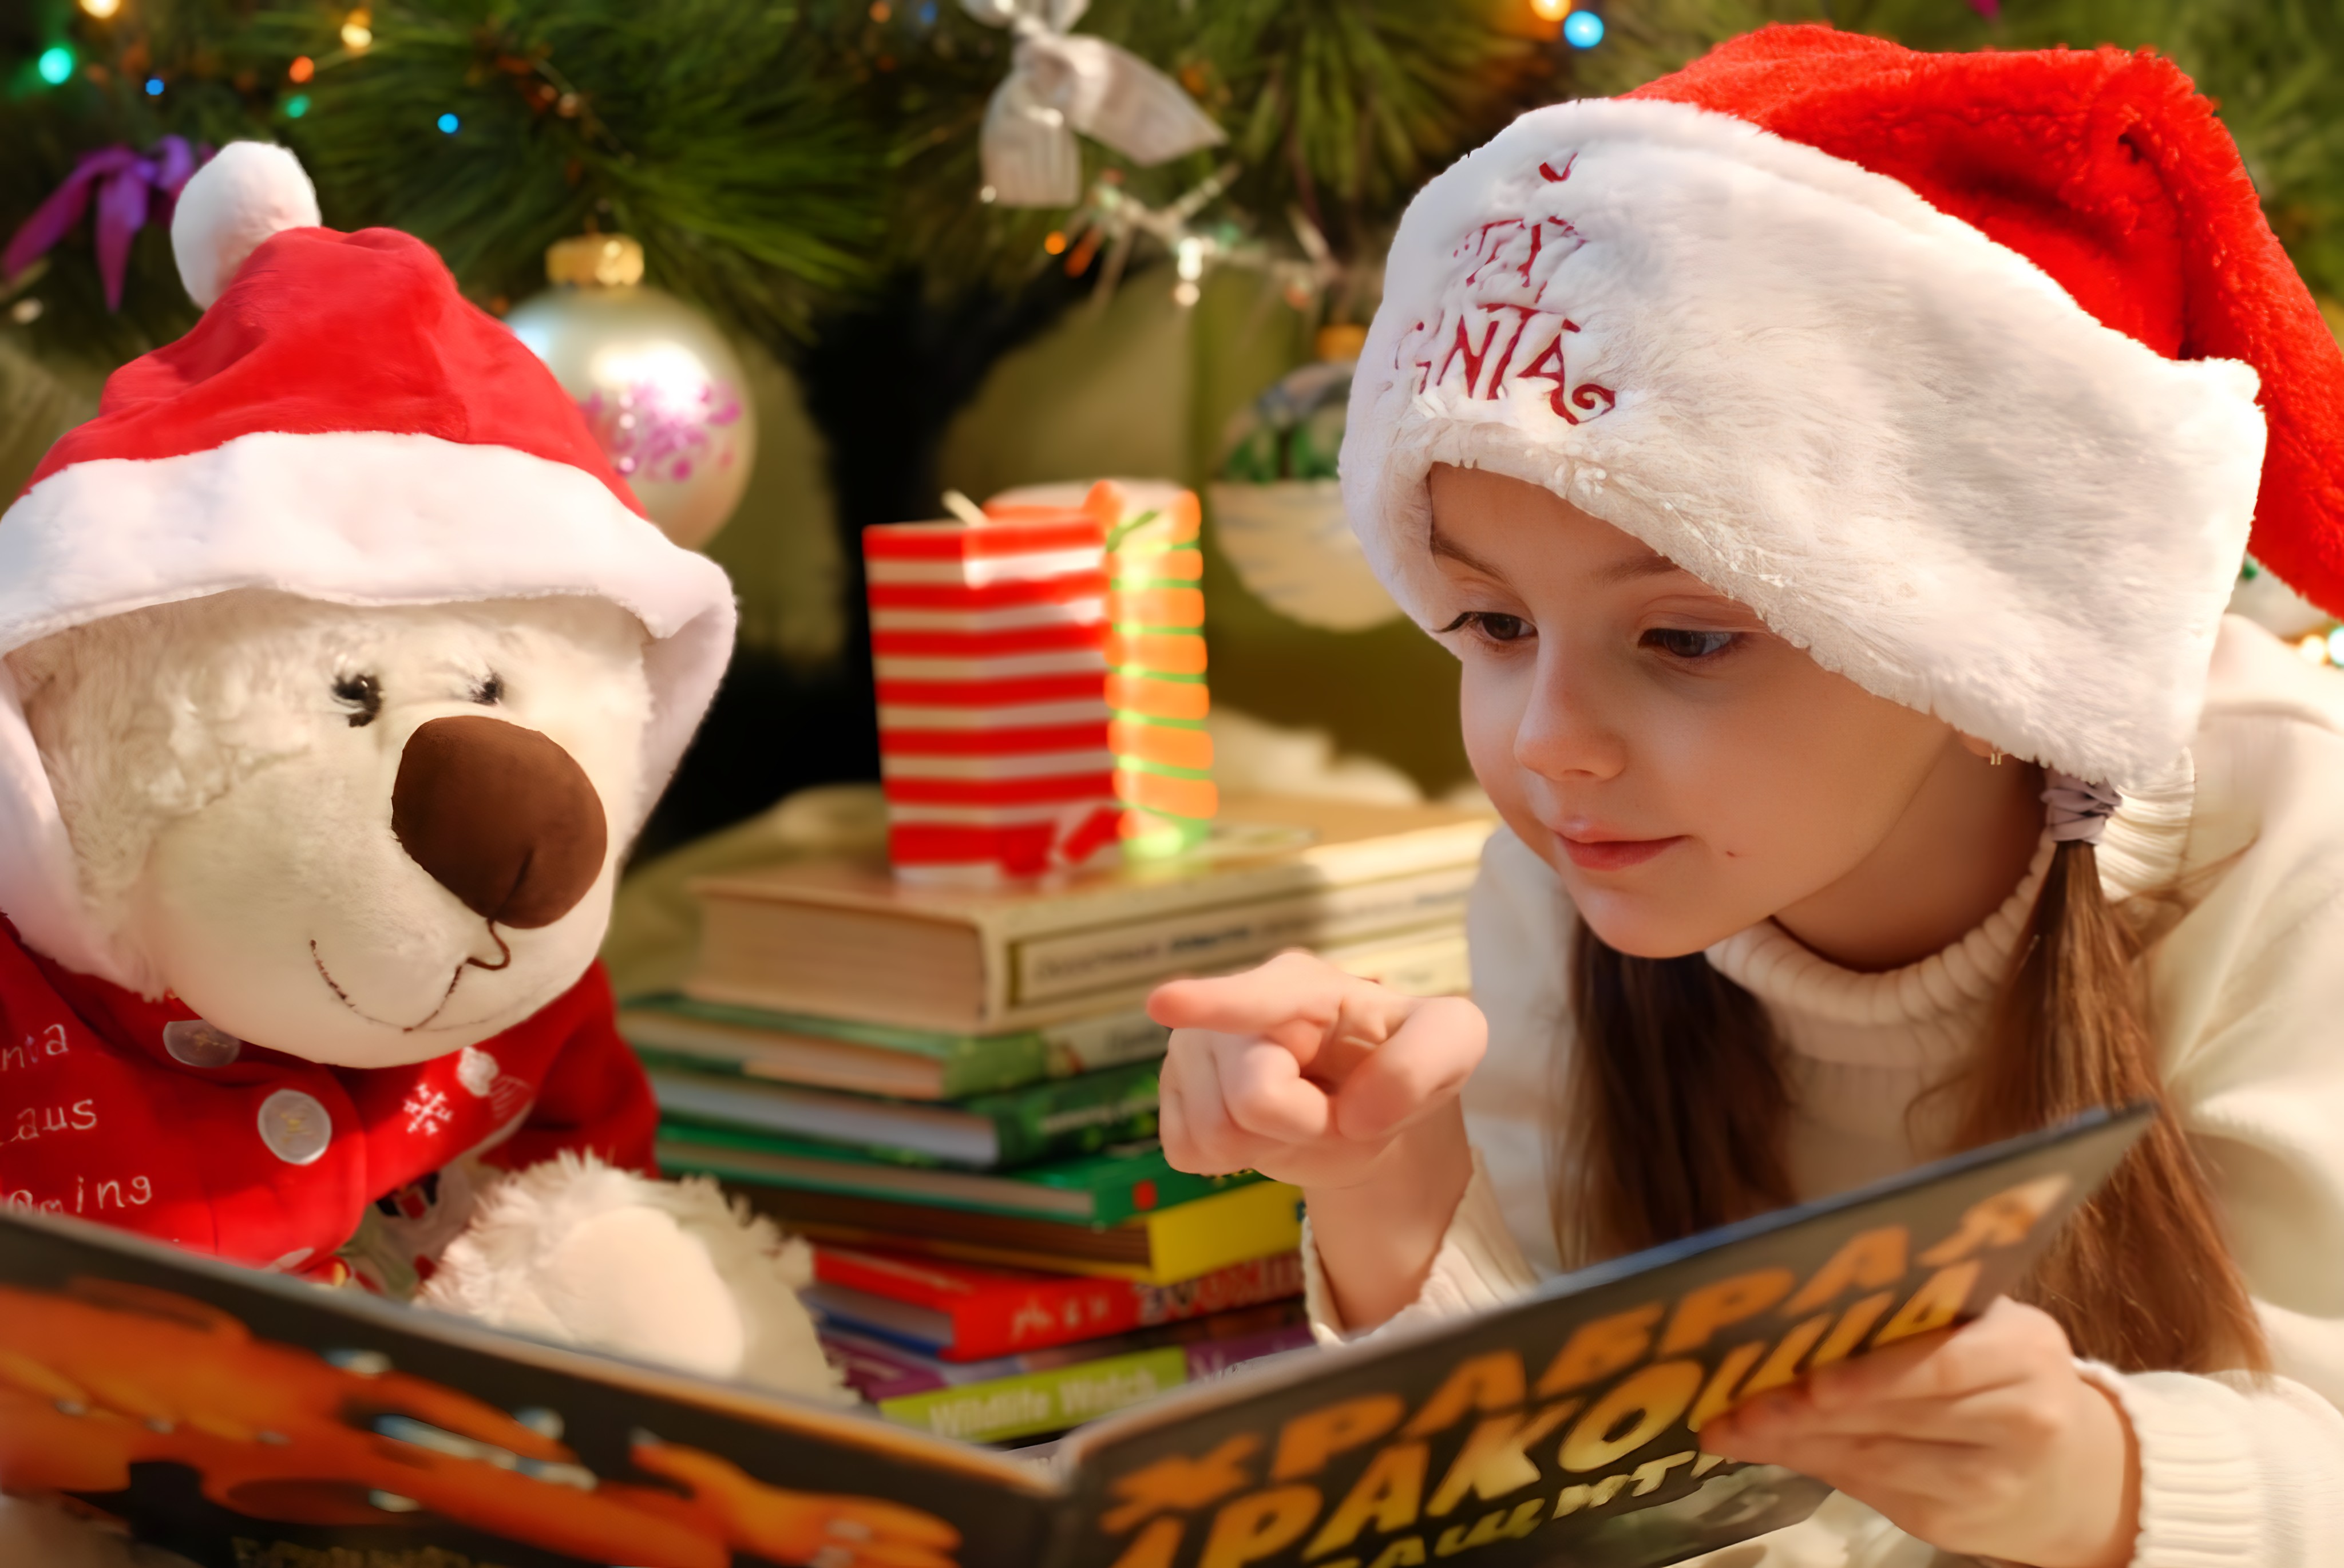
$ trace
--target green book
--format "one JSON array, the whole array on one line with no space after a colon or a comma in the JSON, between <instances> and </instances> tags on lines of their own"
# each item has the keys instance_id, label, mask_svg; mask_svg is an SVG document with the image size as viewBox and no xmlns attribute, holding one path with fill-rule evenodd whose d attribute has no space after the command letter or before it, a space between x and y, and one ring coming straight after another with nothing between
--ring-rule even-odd
<instances>
[{"instance_id":1,"label":"green book","mask_svg":"<svg viewBox=\"0 0 2344 1568\"><path fill-rule=\"evenodd\" d=\"M1153 1060L939 1104L855 1096L692 1068L657 1056L646 1060L662 1116L682 1130L685 1124L780 1134L855 1148L883 1159L907 1164L943 1164L985 1170L1015 1168L1150 1138L1157 1131L1159 1066Z\"/></svg>"},{"instance_id":2,"label":"green book","mask_svg":"<svg viewBox=\"0 0 2344 1568\"><path fill-rule=\"evenodd\" d=\"M708 1071L729 1072L821 1088L916 1100L950 1100L1161 1057L1169 1032L1137 1011L1121 1011L1008 1033L975 1035L921 1030L709 1002L665 994L629 1003L618 1012L619 1031L641 1053Z\"/></svg>"},{"instance_id":3,"label":"green book","mask_svg":"<svg viewBox=\"0 0 2344 1568\"><path fill-rule=\"evenodd\" d=\"M1188 1351L1176 1345L970 1385L880 1401L876 1409L889 1421L967 1441L997 1442L1055 1431L1143 1402L1188 1381Z\"/></svg>"},{"instance_id":4,"label":"green book","mask_svg":"<svg viewBox=\"0 0 2344 1568\"><path fill-rule=\"evenodd\" d=\"M658 1162L665 1170L704 1173L736 1181L1102 1227L1261 1179L1252 1172L1201 1177L1172 1169L1156 1141L1131 1144L1002 1174L906 1166L862 1153L777 1134L699 1125L663 1124L657 1147Z\"/></svg>"}]
</instances>

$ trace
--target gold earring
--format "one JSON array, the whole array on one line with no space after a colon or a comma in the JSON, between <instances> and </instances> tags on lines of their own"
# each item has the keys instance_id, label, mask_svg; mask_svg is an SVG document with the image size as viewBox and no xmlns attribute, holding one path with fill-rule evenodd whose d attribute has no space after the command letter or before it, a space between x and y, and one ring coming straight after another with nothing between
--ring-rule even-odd
<instances>
[{"instance_id":1,"label":"gold earring","mask_svg":"<svg viewBox=\"0 0 2344 1568\"><path fill-rule=\"evenodd\" d=\"M2000 766L2006 759L2006 754L2000 747L1995 747L1991 749L1988 760L1990 766Z\"/></svg>"}]
</instances>

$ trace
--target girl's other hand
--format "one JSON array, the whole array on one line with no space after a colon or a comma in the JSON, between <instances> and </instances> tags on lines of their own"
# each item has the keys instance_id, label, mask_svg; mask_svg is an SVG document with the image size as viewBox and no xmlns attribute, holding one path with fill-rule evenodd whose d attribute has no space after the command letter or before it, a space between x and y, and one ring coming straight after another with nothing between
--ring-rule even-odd
<instances>
[{"instance_id":1,"label":"girl's other hand","mask_svg":"<svg viewBox=\"0 0 2344 1568\"><path fill-rule=\"evenodd\" d=\"M1162 1075L1161 1133L1167 1158L1177 1168L1212 1175L1247 1168L1314 1190L1346 1189L1367 1182L1394 1140L1452 1103L1486 1047L1486 1026L1478 1009L1460 997L1416 998L1359 978L1308 954L1288 951L1246 973L1216 979L1171 981L1157 988L1147 1003L1151 1017L1174 1028Z\"/></svg>"},{"instance_id":2,"label":"girl's other hand","mask_svg":"<svg viewBox=\"0 0 2344 1568\"><path fill-rule=\"evenodd\" d=\"M1246 974L1217 979L1172 981L1153 993L1148 1012L1174 1030L1162 1075L1161 1130L1167 1159L1177 1168L1210 1174L1249 1168L1303 1188L1311 1219L1311 1243L1342 1327L1356 1331L1377 1326L1417 1299L1474 1168L1457 1095L1487 1046L1487 1027L1478 1008L1458 997L1419 999L1359 978L1306 953L1287 953Z\"/></svg>"},{"instance_id":3,"label":"girl's other hand","mask_svg":"<svg viewBox=\"0 0 2344 1568\"><path fill-rule=\"evenodd\" d=\"M1701 1447L1733 1459L1781 1465L1817 1478L1875 1510L1908 1533L1942 1550L2049 1568L2117 1568L2131 1560L2137 1527L2139 1471L2130 1428L2111 1396L2078 1373L2066 1333L2050 1315L2005 1298L1967 1326L1931 1333L1808 1375L1797 1384L1736 1408L1701 1429Z\"/></svg>"}]
</instances>

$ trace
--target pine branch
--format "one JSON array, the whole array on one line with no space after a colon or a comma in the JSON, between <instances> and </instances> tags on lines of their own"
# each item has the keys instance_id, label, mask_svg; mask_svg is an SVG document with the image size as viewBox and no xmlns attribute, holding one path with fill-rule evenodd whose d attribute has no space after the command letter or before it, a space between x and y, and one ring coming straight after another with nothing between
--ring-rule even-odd
<instances>
[{"instance_id":1,"label":"pine branch","mask_svg":"<svg viewBox=\"0 0 2344 1568\"><path fill-rule=\"evenodd\" d=\"M1096 0L1077 30L1121 44L1174 76L1224 126L1231 145L1140 170L1085 138L1085 184L1109 172L1140 198L1159 206L1195 186L1233 154L1246 168L1217 211L1234 226L1254 218L1282 236L1289 206L1309 212L1343 255L1371 254L1417 185L1553 87L1553 55L1514 25L1528 16L1519 0ZM978 129L987 100L1010 67L1010 35L969 18L955 0L897 6L877 23L868 0L810 0L842 70L858 76L881 116L898 127L894 165L895 253L943 281L1011 282L1045 264L1039 243L1067 214L996 210L979 202Z\"/></svg>"},{"instance_id":2,"label":"pine branch","mask_svg":"<svg viewBox=\"0 0 2344 1568\"><path fill-rule=\"evenodd\" d=\"M1638 0L1609 7L1605 44L1573 61L1575 86L1590 94L1615 94L1685 64L1715 44L1769 21L1824 20L1925 49L2088 47L2103 43L2154 49L2177 62L2220 106L2221 117L2238 141L2275 230L2317 294L2344 300L2344 8L2329 0L2003 0L2002 20L1990 23L1962 0Z\"/></svg>"},{"instance_id":3,"label":"pine branch","mask_svg":"<svg viewBox=\"0 0 2344 1568\"><path fill-rule=\"evenodd\" d=\"M593 228L627 232L644 244L649 278L701 303L738 329L776 344L803 332L815 306L855 292L881 238L880 135L808 47L793 6L729 0L408 0L374 10L372 47L355 58L334 46L335 14L288 6L260 17L253 35L283 54L311 53L318 61L308 113L284 128L318 183L329 223L403 228L436 246L476 298L517 299L543 287L542 251L553 240ZM442 112L457 116L452 135L434 123Z\"/></svg>"}]
</instances>

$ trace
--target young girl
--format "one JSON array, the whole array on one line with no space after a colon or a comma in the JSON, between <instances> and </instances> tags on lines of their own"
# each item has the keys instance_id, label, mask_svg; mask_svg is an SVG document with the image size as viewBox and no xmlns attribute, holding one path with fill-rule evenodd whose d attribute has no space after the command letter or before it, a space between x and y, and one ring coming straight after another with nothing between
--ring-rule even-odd
<instances>
[{"instance_id":1,"label":"young girl","mask_svg":"<svg viewBox=\"0 0 2344 1568\"><path fill-rule=\"evenodd\" d=\"M1306 1189L1314 1316L1328 1336L1499 1302L1547 1274L1848 1187L2097 1105L2157 1095L2167 1114L2026 1287L1972 1323L1824 1371L1703 1428L1705 1449L1815 1474L1934 1547L2049 1567L2344 1564L2344 683L2221 610L2245 547L2330 609L2344 607L2344 361L2267 227L2228 137L2173 66L2115 52L1942 56L1806 27L1762 32L1632 96L1535 111L1431 183L1407 214L1355 388L1343 479L1355 523L1395 595L1460 656L1468 751L1501 817L1471 910L1477 1002L1409 999L1293 955L1241 976L1164 986L1166 1145L1185 1168L1256 1168Z\"/></svg>"}]
</instances>

